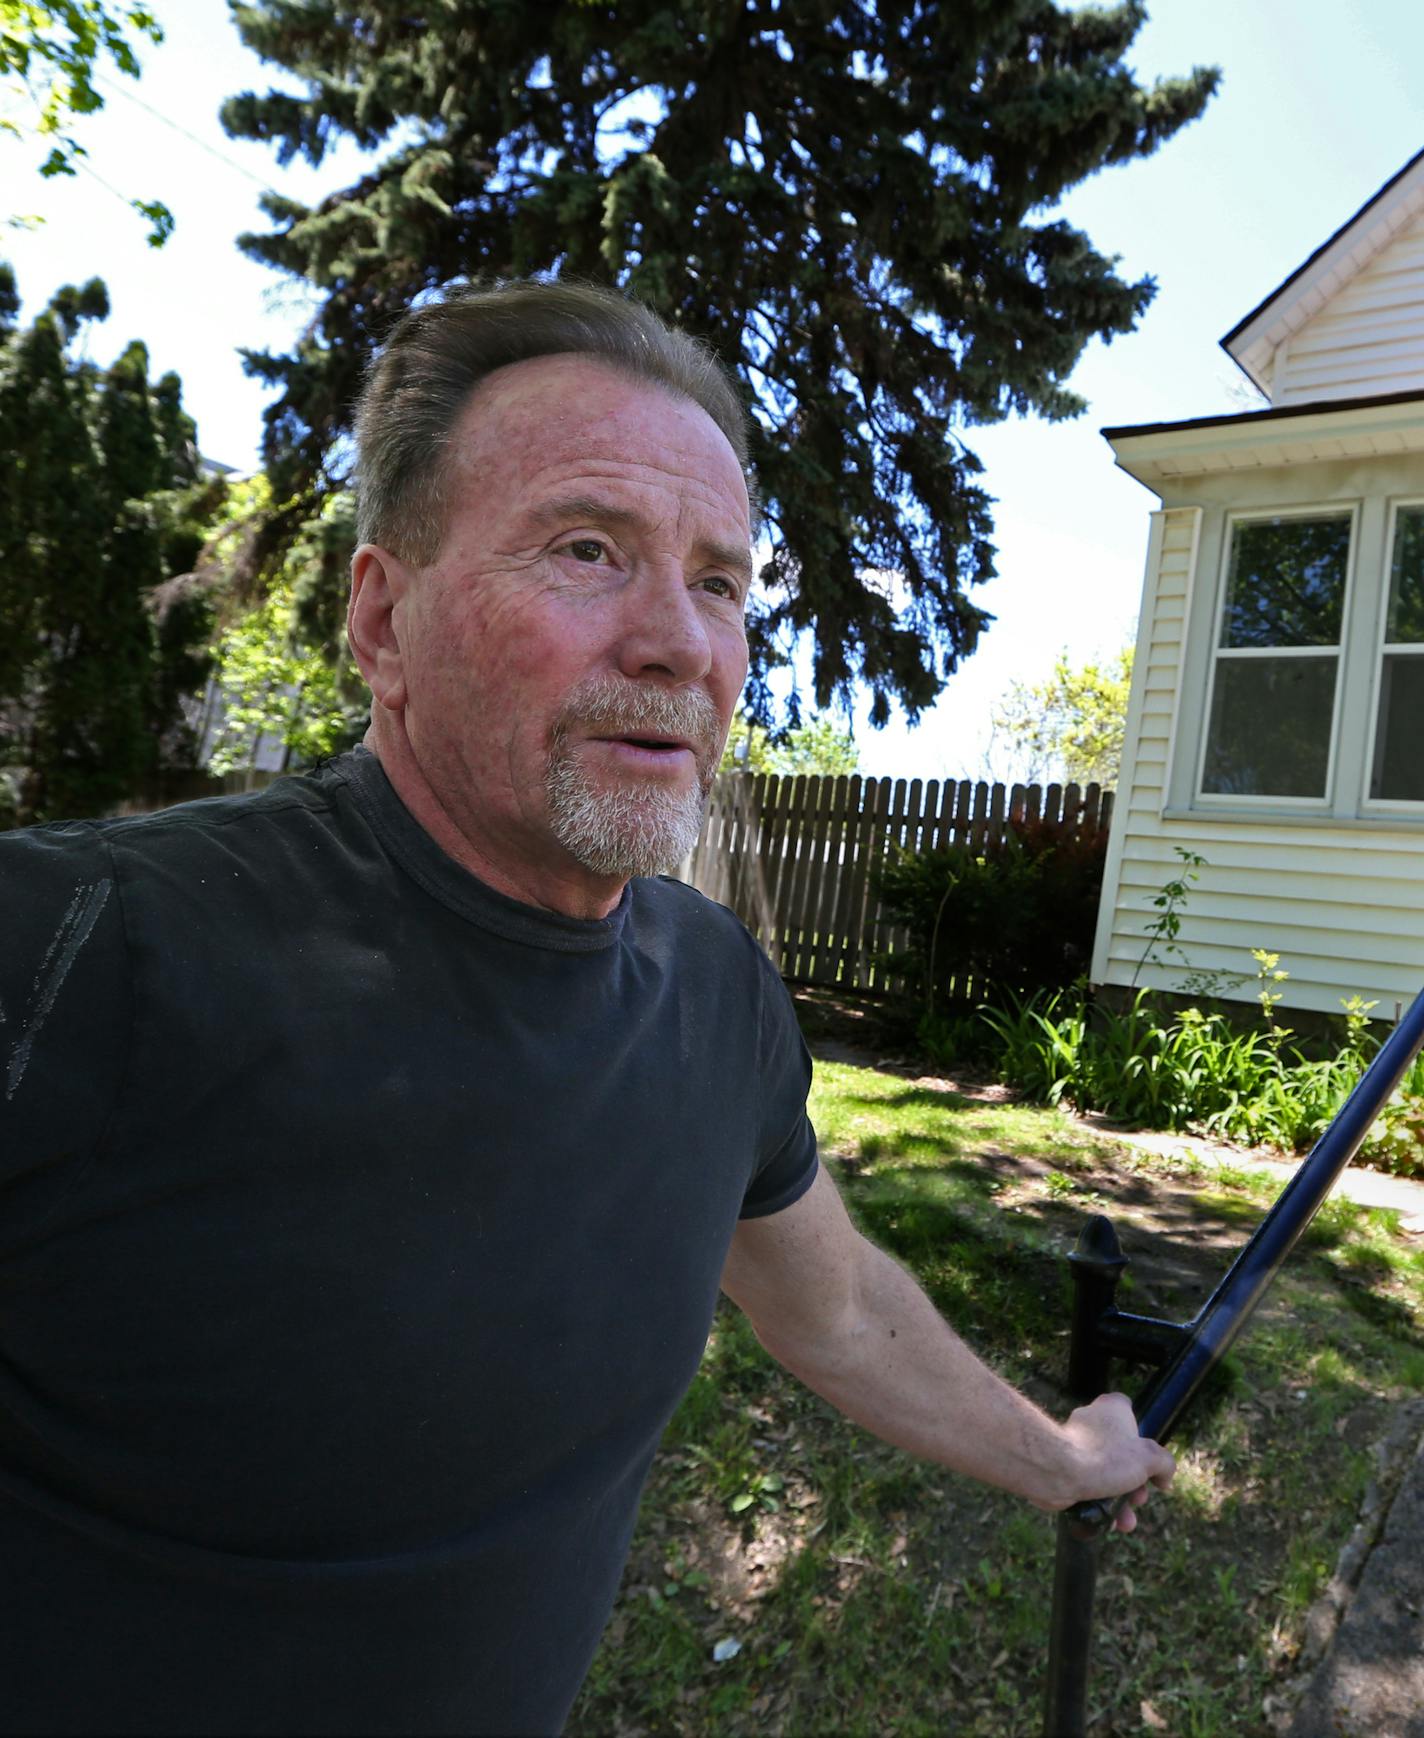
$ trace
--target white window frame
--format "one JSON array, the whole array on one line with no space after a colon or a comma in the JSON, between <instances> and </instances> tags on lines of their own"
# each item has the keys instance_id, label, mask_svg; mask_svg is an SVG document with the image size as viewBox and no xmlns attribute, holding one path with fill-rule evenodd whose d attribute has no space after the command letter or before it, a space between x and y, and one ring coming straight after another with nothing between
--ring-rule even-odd
<instances>
[{"instance_id":1,"label":"white window frame","mask_svg":"<svg viewBox=\"0 0 1424 1738\"><path fill-rule=\"evenodd\" d=\"M1391 642L1387 640L1392 565L1400 511L1408 509L1424 509L1424 496L1409 495L1391 499L1388 504L1387 524L1381 563L1379 621L1374 655L1367 746L1360 810L1361 814L1424 817L1424 800L1374 798L1371 794L1378 737L1385 657L1389 655L1415 656L1424 659L1424 642Z\"/></svg>"},{"instance_id":2,"label":"white window frame","mask_svg":"<svg viewBox=\"0 0 1424 1738\"><path fill-rule=\"evenodd\" d=\"M1355 587L1360 511L1359 500L1338 500L1230 510L1225 517L1210 643L1207 649L1209 670L1200 730L1192 807L1199 811L1257 812L1318 814L1332 811L1340 751L1340 727L1351 610ZM1348 518L1349 532L1344 593L1341 602L1340 636L1333 648L1336 667L1324 792L1318 797L1293 797L1263 794L1239 794L1205 790L1204 781L1218 669L1224 653L1231 662L1287 657L1323 657L1331 647L1229 648L1221 644L1235 530L1238 525L1290 519L1318 519L1331 517Z\"/></svg>"}]
</instances>

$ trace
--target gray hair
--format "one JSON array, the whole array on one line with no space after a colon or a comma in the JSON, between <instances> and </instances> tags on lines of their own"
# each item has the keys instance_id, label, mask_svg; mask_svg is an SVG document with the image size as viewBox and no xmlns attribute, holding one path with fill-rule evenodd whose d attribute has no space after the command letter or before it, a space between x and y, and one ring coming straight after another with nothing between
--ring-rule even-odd
<instances>
[{"instance_id":1,"label":"gray hair","mask_svg":"<svg viewBox=\"0 0 1424 1738\"><path fill-rule=\"evenodd\" d=\"M441 299L406 312L370 365L356 406L358 541L375 543L416 566L434 559L444 532L451 435L478 384L499 368L545 356L569 354L593 357L630 376L681 395L705 411L729 441L745 476L748 469L748 418L734 381L705 342L667 325L648 308L617 291L578 281L504 280L487 287L465 286L447 290Z\"/></svg>"}]
</instances>

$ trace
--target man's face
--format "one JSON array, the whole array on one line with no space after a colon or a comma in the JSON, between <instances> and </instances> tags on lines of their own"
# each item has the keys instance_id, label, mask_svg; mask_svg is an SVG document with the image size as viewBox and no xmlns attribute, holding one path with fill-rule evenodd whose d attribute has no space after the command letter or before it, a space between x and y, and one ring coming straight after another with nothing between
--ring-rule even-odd
<instances>
[{"instance_id":1,"label":"man's face","mask_svg":"<svg viewBox=\"0 0 1424 1738\"><path fill-rule=\"evenodd\" d=\"M748 499L735 454L710 418L691 402L583 357L559 356L513 365L483 382L457 426L444 540L432 564L417 571L393 615L405 681L404 729L422 773L459 830L516 883L531 886L576 871L606 882L669 868L690 849L747 667L743 612L751 573Z\"/></svg>"}]
</instances>

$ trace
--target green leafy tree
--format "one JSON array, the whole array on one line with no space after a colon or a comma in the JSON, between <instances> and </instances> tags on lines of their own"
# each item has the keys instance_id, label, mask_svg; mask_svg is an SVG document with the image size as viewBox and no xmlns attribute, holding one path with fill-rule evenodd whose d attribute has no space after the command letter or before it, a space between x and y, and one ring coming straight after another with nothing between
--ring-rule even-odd
<instances>
[{"instance_id":1,"label":"green leafy tree","mask_svg":"<svg viewBox=\"0 0 1424 1738\"><path fill-rule=\"evenodd\" d=\"M859 772L859 751L850 732L837 729L829 717L814 717L777 739L746 713L740 713L733 721L721 762L721 771L742 770L755 774L851 776Z\"/></svg>"},{"instance_id":2,"label":"green leafy tree","mask_svg":"<svg viewBox=\"0 0 1424 1738\"><path fill-rule=\"evenodd\" d=\"M19 139L33 134L49 147L39 172L46 177L71 176L88 153L72 134L74 120L102 109L105 101L96 86L95 77L106 60L127 77L138 78L141 70L135 47L142 41L160 45L164 34L154 14L143 4L111 6L100 0L0 0L0 90L8 83L30 112L18 120L13 109L0 116L0 133ZM174 227L171 211L159 201L134 199L129 203L149 223L149 245L161 247ZM10 216L9 222L34 222Z\"/></svg>"},{"instance_id":3,"label":"green leafy tree","mask_svg":"<svg viewBox=\"0 0 1424 1738\"><path fill-rule=\"evenodd\" d=\"M132 343L106 372L72 357L71 347L84 325L108 314L106 287L96 278L81 288L64 287L28 329L0 328L0 780L6 819L24 822L100 812L136 792L154 772L180 697L178 672L201 663L194 647L203 623L157 636L149 598L191 544L184 527L204 489L188 454L174 456L170 436L182 423L177 378L165 377L160 394L150 387L145 347ZM0 273L0 306L5 306L14 278Z\"/></svg>"},{"instance_id":4,"label":"green leafy tree","mask_svg":"<svg viewBox=\"0 0 1424 1738\"><path fill-rule=\"evenodd\" d=\"M242 238L249 254L314 285L322 301L290 354L249 354L248 367L278 390L268 416L266 462L285 512L271 539L278 546L347 473L350 412L369 353L412 300L450 282L544 272L618 283L714 347L739 375L755 419L754 459L773 545L766 595L751 615L751 705L764 722L772 711L767 675L803 631L813 635L816 705L867 684L878 724L897 698L912 719L933 700L989 619L971 593L994 573L990 505L966 431L1017 413L1067 418L1084 407L1066 383L1087 342L1130 331L1154 294L1152 280L1126 281L1083 233L1051 214L1064 193L1104 167L1148 155L1203 109L1217 80L1210 70L1141 87L1123 60L1146 14L1141 0L1088 9L1038 0L780 0L553 0L536 6L477 0L440 8L390 0L251 0L233 7L245 43L284 73L284 89L234 96L222 110L228 132L316 162L343 136L374 154L369 172L316 207L268 194L271 232Z\"/></svg>"},{"instance_id":5,"label":"green leafy tree","mask_svg":"<svg viewBox=\"0 0 1424 1738\"><path fill-rule=\"evenodd\" d=\"M1060 778L1069 781L1115 787L1119 780L1134 649L1129 645L1114 657L1073 667L1066 652L1060 653L1050 678L1037 684L1014 683L991 715L994 731L1010 745L1026 779Z\"/></svg>"},{"instance_id":6,"label":"green leafy tree","mask_svg":"<svg viewBox=\"0 0 1424 1738\"><path fill-rule=\"evenodd\" d=\"M244 585L251 585L253 550L273 509L269 480L261 474L234 487L227 518L212 538L200 566L231 619L218 635L210 696L217 724L206 760L211 771L222 773L256 765L263 744L280 746L284 765L302 765L351 746L364 733L370 696L342 638L339 643L324 607L336 594L336 566L343 575L354 539L354 501L346 494L329 495L320 515L303 526L269 589L253 603L241 604Z\"/></svg>"},{"instance_id":7,"label":"green leafy tree","mask_svg":"<svg viewBox=\"0 0 1424 1738\"><path fill-rule=\"evenodd\" d=\"M261 603L220 636L215 676L223 707L223 719L207 761L212 771L221 773L253 765L264 740L282 745L284 764L305 764L350 745L364 721L364 714L353 720L349 706L344 703L336 673L318 651L301 639L291 583L281 580Z\"/></svg>"}]
</instances>

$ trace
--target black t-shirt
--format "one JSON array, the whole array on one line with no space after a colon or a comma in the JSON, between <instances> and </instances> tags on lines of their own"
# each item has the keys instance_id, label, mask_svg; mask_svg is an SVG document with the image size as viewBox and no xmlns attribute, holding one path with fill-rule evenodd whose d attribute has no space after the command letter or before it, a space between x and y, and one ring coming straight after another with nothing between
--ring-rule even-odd
<instances>
[{"instance_id":1,"label":"black t-shirt","mask_svg":"<svg viewBox=\"0 0 1424 1738\"><path fill-rule=\"evenodd\" d=\"M817 1161L804 1105L810 1066L781 982L732 915L672 880L635 880L609 919L577 921L504 899L445 857L399 803L374 758L361 752L253 797L199 803L141 819L44 827L0 839L0 1731L155 1733L546 1733L560 1727L606 1621L655 1443L703 1352L726 1248L739 1217L780 1211L808 1188Z\"/></svg>"}]
</instances>

